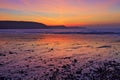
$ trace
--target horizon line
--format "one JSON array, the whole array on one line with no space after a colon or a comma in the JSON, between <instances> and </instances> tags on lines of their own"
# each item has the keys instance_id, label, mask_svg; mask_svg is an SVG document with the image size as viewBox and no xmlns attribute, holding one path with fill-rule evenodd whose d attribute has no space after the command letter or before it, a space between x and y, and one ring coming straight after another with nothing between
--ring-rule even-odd
<instances>
[{"instance_id":1,"label":"horizon line","mask_svg":"<svg viewBox=\"0 0 120 80\"><path fill-rule=\"evenodd\" d=\"M27 22L40 23L45 25L49 27L50 26L58 26L71 27L79 27L92 26L97 26L108 25L112 26L110 25L119 25L120 27L120 23L110 23L98 24L90 24L78 25L68 25L70 26L61 24L55 25L57 24L53 25L47 24L41 22L35 21L30 21L18 20L0 20L1 21L7 21L20 22Z\"/></svg>"}]
</instances>

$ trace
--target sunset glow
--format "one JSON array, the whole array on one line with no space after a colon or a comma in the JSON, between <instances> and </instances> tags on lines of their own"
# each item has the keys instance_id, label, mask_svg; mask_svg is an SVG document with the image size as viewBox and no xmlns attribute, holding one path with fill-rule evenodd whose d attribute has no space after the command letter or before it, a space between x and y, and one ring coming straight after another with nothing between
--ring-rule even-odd
<instances>
[{"instance_id":1,"label":"sunset glow","mask_svg":"<svg viewBox=\"0 0 120 80\"><path fill-rule=\"evenodd\" d=\"M111 24L120 23L120 0L0 0L0 20L8 20L25 21L29 21L40 22L49 25L58 25L75 26L83 25L100 24Z\"/></svg>"}]
</instances>

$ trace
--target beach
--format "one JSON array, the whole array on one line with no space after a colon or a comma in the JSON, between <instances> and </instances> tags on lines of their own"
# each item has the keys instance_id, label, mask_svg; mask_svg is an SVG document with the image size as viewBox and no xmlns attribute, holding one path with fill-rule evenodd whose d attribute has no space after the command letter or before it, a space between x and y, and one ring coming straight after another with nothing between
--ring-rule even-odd
<instances>
[{"instance_id":1,"label":"beach","mask_svg":"<svg viewBox=\"0 0 120 80\"><path fill-rule=\"evenodd\" d=\"M120 36L115 34L100 35L96 34L51 34L31 33L26 33L28 34L20 33L16 33L18 34L12 33L0 33L0 80L51 80L119 80L120 78Z\"/></svg>"}]
</instances>

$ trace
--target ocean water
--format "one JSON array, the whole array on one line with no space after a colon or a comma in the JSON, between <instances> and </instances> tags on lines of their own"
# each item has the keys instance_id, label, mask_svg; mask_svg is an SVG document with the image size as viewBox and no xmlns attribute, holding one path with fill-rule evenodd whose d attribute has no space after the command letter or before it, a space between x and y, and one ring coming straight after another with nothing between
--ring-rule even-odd
<instances>
[{"instance_id":1,"label":"ocean water","mask_svg":"<svg viewBox=\"0 0 120 80\"><path fill-rule=\"evenodd\" d=\"M17 33L15 34L20 33L25 33L23 34L31 33L35 33L50 34L120 34L120 28L118 27L113 28L109 28L105 27L107 28L103 27L105 28L99 27L100 28L93 27L89 27L91 28L87 28L75 29L2 29L1 28L0 33Z\"/></svg>"}]
</instances>

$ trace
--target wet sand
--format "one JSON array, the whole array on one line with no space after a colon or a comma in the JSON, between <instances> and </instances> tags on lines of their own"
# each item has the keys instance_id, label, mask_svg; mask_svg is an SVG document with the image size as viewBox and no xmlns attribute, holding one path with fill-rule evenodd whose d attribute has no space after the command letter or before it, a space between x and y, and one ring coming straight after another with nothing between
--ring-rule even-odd
<instances>
[{"instance_id":1,"label":"wet sand","mask_svg":"<svg viewBox=\"0 0 120 80\"><path fill-rule=\"evenodd\" d=\"M0 80L51 80L120 80L120 36L118 35L91 35L71 34L7 34L3 33L5 34L0 34Z\"/></svg>"}]
</instances>

